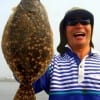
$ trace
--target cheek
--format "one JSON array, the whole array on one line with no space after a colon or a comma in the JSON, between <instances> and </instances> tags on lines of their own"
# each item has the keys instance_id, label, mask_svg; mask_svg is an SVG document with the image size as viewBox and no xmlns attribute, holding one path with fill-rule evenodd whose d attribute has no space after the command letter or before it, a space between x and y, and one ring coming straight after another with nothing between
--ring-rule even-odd
<instances>
[{"instance_id":1,"label":"cheek","mask_svg":"<svg viewBox=\"0 0 100 100\"><path fill-rule=\"evenodd\" d=\"M69 37L71 32L71 28L67 26L66 27L66 37Z\"/></svg>"},{"instance_id":2,"label":"cheek","mask_svg":"<svg viewBox=\"0 0 100 100\"><path fill-rule=\"evenodd\" d=\"M91 25L87 25L89 26L85 27L87 31L91 33L92 29Z\"/></svg>"},{"instance_id":3,"label":"cheek","mask_svg":"<svg viewBox=\"0 0 100 100\"><path fill-rule=\"evenodd\" d=\"M66 29L66 35L67 39L71 38L72 36L73 28L67 26Z\"/></svg>"},{"instance_id":4,"label":"cheek","mask_svg":"<svg viewBox=\"0 0 100 100\"><path fill-rule=\"evenodd\" d=\"M92 30L90 26L87 30L88 35L87 33L88 37L90 37L92 36Z\"/></svg>"},{"instance_id":5,"label":"cheek","mask_svg":"<svg viewBox=\"0 0 100 100\"><path fill-rule=\"evenodd\" d=\"M67 32L66 35L66 39L68 44L69 42L69 45L72 40L72 38L71 33Z\"/></svg>"}]
</instances>

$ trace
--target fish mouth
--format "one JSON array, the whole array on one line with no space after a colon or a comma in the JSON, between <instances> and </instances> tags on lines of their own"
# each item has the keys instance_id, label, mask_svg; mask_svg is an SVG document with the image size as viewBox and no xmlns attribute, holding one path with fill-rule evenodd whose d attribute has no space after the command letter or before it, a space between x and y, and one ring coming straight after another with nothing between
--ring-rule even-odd
<instances>
[{"instance_id":1,"label":"fish mouth","mask_svg":"<svg viewBox=\"0 0 100 100\"><path fill-rule=\"evenodd\" d=\"M84 37L85 35L85 33L81 32L77 32L76 34L75 32L73 36L76 37L81 37L79 36Z\"/></svg>"}]
</instances>

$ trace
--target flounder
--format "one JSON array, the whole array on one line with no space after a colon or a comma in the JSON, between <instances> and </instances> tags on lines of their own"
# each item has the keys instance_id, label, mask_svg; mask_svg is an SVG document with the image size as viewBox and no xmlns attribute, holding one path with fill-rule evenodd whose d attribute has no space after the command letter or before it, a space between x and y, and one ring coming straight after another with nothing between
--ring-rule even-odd
<instances>
[{"instance_id":1,"label":"flounder","mask_svg":"<svg viewBox=\"0 0 100 100\"><path fill-rule=\"evenodd\" d=\"M48 66L52 58L53 54L53 33L50 26L47 13L44 6L41 4L40 0L21 0L21 1L16 8L13 14L14 15L11 15L5 27L2 38L2 50L5 58L7 62L15 77L16 77L20 84L20 86L14 98L14 100L36 100L34 93L34 91L32 88L32 82L33 82L40 78L40 76L44 73Z\"/></svg>"}]
</instances>

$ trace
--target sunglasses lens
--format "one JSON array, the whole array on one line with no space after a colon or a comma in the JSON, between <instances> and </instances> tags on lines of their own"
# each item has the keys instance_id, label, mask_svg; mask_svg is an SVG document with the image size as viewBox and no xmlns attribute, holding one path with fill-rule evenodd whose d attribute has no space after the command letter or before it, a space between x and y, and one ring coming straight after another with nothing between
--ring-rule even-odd
<instances>
[{"instance_id":1,"label":"sunglasses lens","mask_svg":"<svg viewBox=\"0 0 100 100\"><path fill-rule=\"evenodd\" d=\"M83 25L87 25L90 24L90 20L89 19L85 20L83 19L79 19L81 20L71 20L67 22L67 25L73 26L79 23Z\"/></svg>"},{"instance_id":2,"label":"sunglasses lens","mask_svg":"<svg viewBox=\"0 0 100 100\"><path fill-rule=\"evenodd\" d=\"M80 20L80 22L82 25L86 25L90 24L90 20Z\"/></svg>"},{"instance_id":3,"label":"sunglasses lens","mask_svg":"<svg viewBox=\"0 0 100 100\"><path fill-rule=\"evenodd\" d=\"M77 24L79 22L76 20L71 20L69 21L68 21L67 25L73 26Z\"/></svg>"}]
</instances>

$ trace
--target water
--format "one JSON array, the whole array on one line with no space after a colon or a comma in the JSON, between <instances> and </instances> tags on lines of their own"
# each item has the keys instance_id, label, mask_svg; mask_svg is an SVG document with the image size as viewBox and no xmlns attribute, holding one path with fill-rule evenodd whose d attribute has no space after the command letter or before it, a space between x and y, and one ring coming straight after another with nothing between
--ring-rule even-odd
<instances>
[{"instance_id":1,"label":"water","mask_svg":"<svg viewBox=\"0 0 100 100\"><path fill-rule=\"evenodd\" d=\"M0 100L13 100L13 98L19 86L19 83L18 83L14 81L0 81ZM41 92L37 94L36 95L36 100L48 100L48 96L45 92Z\"/></svg>"}]
</instances>

